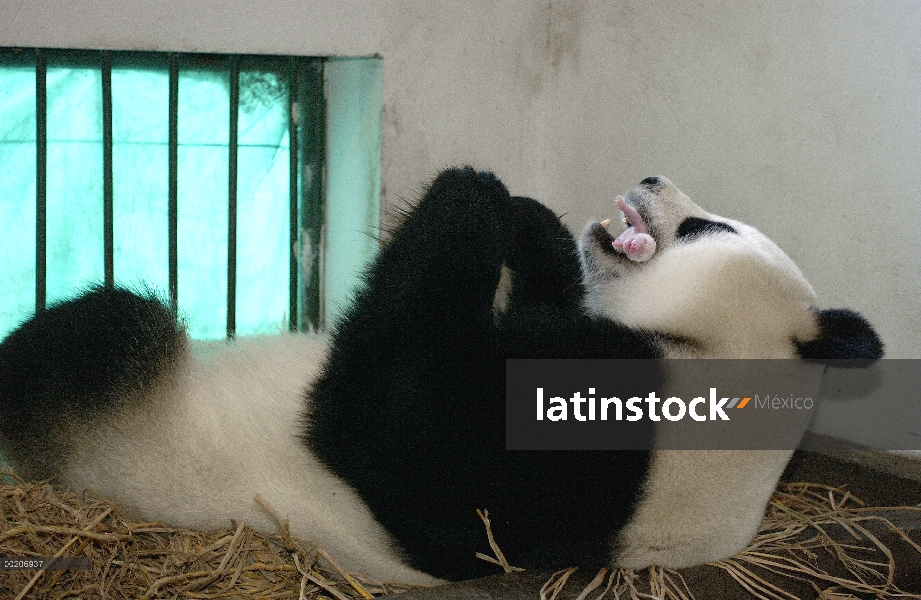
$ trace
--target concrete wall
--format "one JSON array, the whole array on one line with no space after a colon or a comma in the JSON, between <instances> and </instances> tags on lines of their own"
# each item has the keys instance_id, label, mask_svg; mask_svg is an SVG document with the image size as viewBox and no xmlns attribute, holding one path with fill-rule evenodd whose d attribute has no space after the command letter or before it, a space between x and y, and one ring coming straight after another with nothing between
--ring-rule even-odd
<instances>
[{"instance_id":1,"label":"concrete wall","mask_svg":"<svg viewBox=\"0 0 921 600\"><path fill-rule=\"evenodd\" d=\"M860 309L879 328L891 357L921 358L921 60L921 4L907 0L892 2L766 0L746 3L662 1L435 1L171 0L72 0L4 0L0 5L0 45L336 55L381 55L384 69L382 201L385 206L413 196L438 168L466 162L495 170L516 194L532 194L566 215L567 224L578 230L589 217L613 215L613 197L648 175L665 174L709 210L756 224L788 251L815 285L823 305ZM893 425L918 431L921 423L904 415Z\"/></svg>"}]
</instances>

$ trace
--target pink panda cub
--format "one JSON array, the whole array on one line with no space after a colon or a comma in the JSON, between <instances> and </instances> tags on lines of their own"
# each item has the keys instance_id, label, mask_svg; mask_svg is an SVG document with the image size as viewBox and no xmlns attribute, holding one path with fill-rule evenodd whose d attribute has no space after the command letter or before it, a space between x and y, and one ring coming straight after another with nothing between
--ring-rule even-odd
<instances>
[{"instance_id":1,"label":"pink panda cub","mask_svg":"<svg viewBox=\"0 0 921 600\"><path fill-rule=\"evenodd\" d=\"M624 215L624 222L628 225L627 229L611 242L614 249L626 255L632 262L645 262L652 258L656 251L656 241L648 232L645 223L637 211L625 201L624 196L617 196L615 202L618 208Z\"/></svg>"}]
</instances>

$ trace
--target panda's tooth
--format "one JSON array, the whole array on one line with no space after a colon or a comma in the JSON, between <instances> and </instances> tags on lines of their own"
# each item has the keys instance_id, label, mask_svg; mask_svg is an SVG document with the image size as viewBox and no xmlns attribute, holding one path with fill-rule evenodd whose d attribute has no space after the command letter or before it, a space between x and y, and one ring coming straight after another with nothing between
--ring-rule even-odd
<instances>
[{"instance_id":1,"label":"panda's tooth","mask_svg":"<svg viewBox=\"0 0 921 600\"><path fill-rule=\"evenodd\" d=\"M600 224L607 230L611 222L611 219L606 219L600 222Z\"/></svg>"}]
</instances>

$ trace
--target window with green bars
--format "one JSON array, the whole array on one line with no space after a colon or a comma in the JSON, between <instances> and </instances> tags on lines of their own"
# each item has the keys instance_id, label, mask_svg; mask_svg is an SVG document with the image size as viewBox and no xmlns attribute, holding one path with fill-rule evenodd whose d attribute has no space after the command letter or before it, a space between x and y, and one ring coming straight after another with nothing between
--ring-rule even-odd
<instances>
[{"instance_id":1,"label":"window with green bars","mask_svg":"<svg viewBox=\"0 0 921 600\"><path fill-rule=\"evenodd\" d=\"M363 265L377 251L374 239L379 215L381 60L93 51L2 49L0 57L0 277L5 284L0 309L0 338L33 312L97 283L157 290L177 308L194 338L207 339L294 329L322 328L346 303Z\"/></svg>"}]
</instances>

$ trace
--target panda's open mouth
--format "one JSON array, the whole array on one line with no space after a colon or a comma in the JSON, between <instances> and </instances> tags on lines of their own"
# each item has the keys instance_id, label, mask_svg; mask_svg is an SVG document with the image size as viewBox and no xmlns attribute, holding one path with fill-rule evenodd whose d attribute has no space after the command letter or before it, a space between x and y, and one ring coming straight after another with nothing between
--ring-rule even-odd
<instances>
[{"instance_id":1,"label":"panda's open mouth","mask_svg":"<svg viewBox=\"0 0 921 600\"><path fill-rule=\"evenodd\" d=\"M636 209L626 202L622 196L617 196L615 202L618 208L624 215L623 222L628 226L619 236L615 237L609 233L610 218L601 222L591 228L590 234L603 252L621 258L627 258L634 262L643 262L650 259L654 255L656 248L656 241L650 234L645 221Z\"/></svg>"},{"instance_id":2,"label":"panda's open mouth","mask_svg":"<svg viewBox=\"0 0 921 600\"><path fill-rule=\"evenodd\" d=\"M638 239L638 234L650 234L645 222L637 210L627 203L622 196L617 196L615 200L617 207L624 215L623 222L628 225L627 229L619 236L614 240L613 245L614 249L626 252L626 248L630 246L634 241Z\"/></svg>"}]
</instances>

